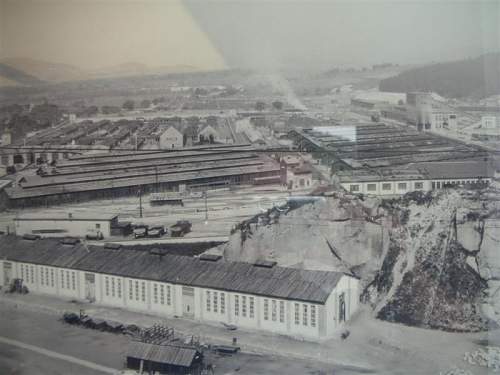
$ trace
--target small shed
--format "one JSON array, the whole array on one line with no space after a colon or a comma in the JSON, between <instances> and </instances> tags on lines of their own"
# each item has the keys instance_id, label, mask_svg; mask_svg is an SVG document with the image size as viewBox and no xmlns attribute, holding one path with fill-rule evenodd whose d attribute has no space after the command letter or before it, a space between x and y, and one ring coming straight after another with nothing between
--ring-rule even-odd
<instances>
[{"instance_id":1,"label":"small shed","mask_svg":"<svg viewBox=\"0 0 500 375\"><path fill-rule=\"evenodd\" d=\"M170 343L160 345L135 341L132 341L129 345L126 356L127 368L137 370L141 370L146 373L151 372L158 372L161 374L184 374L201 375L203 366L203 354L193 346Z\"/></svg>"}]
</instances>

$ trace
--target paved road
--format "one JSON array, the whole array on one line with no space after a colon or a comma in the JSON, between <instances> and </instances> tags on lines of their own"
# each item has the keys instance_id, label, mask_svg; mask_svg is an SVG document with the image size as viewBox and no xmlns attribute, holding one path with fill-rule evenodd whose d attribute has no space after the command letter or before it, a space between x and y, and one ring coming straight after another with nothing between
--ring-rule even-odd
<instances>
[{"instance_id":1,"label":"paved road","mask_svg":"<svg viewBox=\"0 0 500 375\"><path fill-rule=\"evenodd\" d=\"M98 373L113 374L119 373L116 369L102 366L93 362L80 359L36 346L0 336L0 347L2 345L9 346L9 349L3 348L6 350L1 353L5 353L15 348L31 352L29 353L18 353L10 358L20 357L29 359L33 352L39 355L65 362L67 366L76 365L79 367L83 367ZM76 370L80 371L81 369Z\"/></svg>"},{"instance_id":2,"label":"paved road","mask_svg":"<svg viewBox=\"0 0 500 375\"><path fill-rule=\"evenodd\" d=\"M111 374L124 368L124 356L129 340L127 336L101 332L67 325L59 321L57 316L43 312L40 313L0 301L0 370L0 374L45 375L69 375ZM241 353L228 357L207 353L207 360L215 365L215 374L271 375L286 374L292 375L313 374L355 374L347 367L337 368L338 372L331 366L311 362L272 356L260 356Z\"/></svg>"}]
</instances>

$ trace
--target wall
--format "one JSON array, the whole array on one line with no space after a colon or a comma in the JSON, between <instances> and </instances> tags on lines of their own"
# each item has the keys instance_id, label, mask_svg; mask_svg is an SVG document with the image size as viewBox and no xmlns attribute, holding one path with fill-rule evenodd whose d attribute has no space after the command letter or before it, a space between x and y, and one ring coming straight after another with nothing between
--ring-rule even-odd
<instances>
[{"instance_id":1,"label":"wall","mask_svg":"<svg viewBox=\"0 0 500 375\"><path fill-rule=\"evenodd\" d=\"M167 130L160 135L160 149L177 149L183 147L183 134L181 133L173 127L169 127Z\"/></svg>"},{"instance_id":2,"label":"wall","mask_svg":"<svg viewBox=\"0 0 500 375\"><path fill-rule=\"evenodd\" d=\"M325 305L326 333L329 336L335 333L343 323L340 319L339 313L340 307L340 299L342 294L344 295L345 307L345 322L352 318L359 305L359 295L360 291L359 280L351 277L343 276L335 289L328 299Z\"/></svg>"},{"instance_id":3,"label":"wall","mask_svg":"<svg viewBox=\"0 0 500 375\"><path fill-rule=\"evenodd\" d=\"M49 220L29 220L15 219L15 230L17 235L21 236L25 234L30 234L34 233L44 237L64 237L68 236L83 237L88 234L94 234L100 231L105 238L110 236L111 226L111 222L108 220L97 220L93 221L87 220ZM60 232L40 233L39 230L61 230ZM96 228L98 224L101 228Z\"/></svg>"},{"instance_id":4,"label":"wall","mask_svg":"<svg viewBox=\"0 0 500 375\"><path fill-rule=\"evenodd\" d=\"M254 329L313 340L334 334L337 324L331 324L335 315L336 301L340 293L345 292L348 299L347 320L356 309L359 297L358 280L344 275L325 305L216 290L205 288L194 287L194 320L230 324L249 329ZM94 286L96 303L108 306L126 308L134 311L147 312L167 317L183 316L182 286L153 281L128 278L82 271L14 262L9 262L13 265L12 278L22 278L31 293L47 294L65 298L86 299L85 274L93 274L95 278ZM4 284L3 265L4 261L0 261L0 285Z\"/></svg>"},{"instance_id":5,"label":"wall","mask_svg":"<svg viewBox=\"0 0 500 375\"><path fill-rule=\"evenodd\" d=\"M365 182L342 182L341 185L346 191L356 194L361 194L382 196L403 195L409 192L421 190L422 191L429 191L444 188L444 184L451 185L458 185L475 184L481 182L488 184L491 183L491 178L478 179L476 178L467 178L463 179L416 180L383 181ZM406 184L406 189L401 188L398 184ZM352 185L358 186L358 190L352 190ZM422 183L421 187L417 187L416 183ZM385 189L386 184L389 188Z\"/></svg>"}]
</instances>

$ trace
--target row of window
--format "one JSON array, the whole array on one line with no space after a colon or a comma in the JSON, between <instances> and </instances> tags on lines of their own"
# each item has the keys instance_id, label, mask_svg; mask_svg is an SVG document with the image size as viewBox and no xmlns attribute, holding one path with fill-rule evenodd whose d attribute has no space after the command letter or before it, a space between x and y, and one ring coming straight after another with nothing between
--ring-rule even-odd
<instances>
[{"instance_id":1,"label":"row of window","mask_svg":"<svg viewBox=\"0 0 500 375\"><path fill-rule=\"evenodd\" d=\"M75 271L70 271L60 270L60 280L61 288L64 289L76 291L76 276Z\"/></svg>"},{"instance_id":2,"label":"row of window","mask_svg":"<svg viewBox=\"0 0 500 375\"><path fill-rule=\"evenodd\" d=\"M129 300L134 300L139 301L146 302L146 284L144 280L140 282L136 280L135 281L131 280L129 280Z\"/></svg>"},{"instance_id":3,"label":"row of window","mask_svg":"<svg viewBox=\"0 0 500 375\"><path fill-rule=\"evenodd\" d=\"M265 321L269 320L269 310L270 304L271 306L271 318L270 320L275 321L277 321L279 315L279 322L284 324L285 320L285 306L284 301L278 301L273 299L271 300L265 299L263 300L264 308L263 306L264 312L263 317Z\"/></svg>"},{"instance_id":4,"label":"row of window","mask_svg":"<svg viewBox=\"0 0 500 375\"><path fill-rule=\"evenodd\" d=\"M60 270L60 276L59 280L61 289L76 290L76 275L75 271L70 271ZM56 283L55 276L56 278L56 271L52 268L40 266L40 283L42 286L55 287ZM20 275L24 282L34 284L36 283L35 274L35 265L26 265L20 264Z\"/></svg>"},{"instance_id":5,"label":"row of window","mask_svg":"<svg viewBox=\"0 0 500 375\"><path fill-rule=\"evenodd\" d=\"M172 301L171 296L172 291L171 290L171 286L162 284L153 283L153 303L156 304L165 305L165 301L168 306L171 306Z\"/></svg>"},{"instance_id":6,"label":"row of window","mask_svg":"<svg viewBox=\"0 0 500 375\"><path fill-rule=\"evenodd\" d=\"M51 287L55 287L55 272L53 268L43 267L44 266L40 267L40 284L43 286Z\"/></svg>"},{"instance_id":7,"label":"row of window","mask_svg":"<svg viewBox=\"0 0 500 375\"><path fill-rule=\"evenodd\" d=\"M255 314L255 302L254 297L250 296L241 295L235 295L234 315L239 316L245 317L254 318ZM239 303L241 299L241 304Z\"/></svg>"},{"instance_id":8,"label":"row of window","mask_svg":"<svg viewBox=\"0 0 500 375\"><path fill-rule=\"evenodd\" d=\"M445 187L446 186L458 185L475 184L479 183L481 182L477 180L473 179L474 180L469 180L449 181L432 181L431 185L432 189L440 189ZM481 181L482 182L488 182L486 181Z\"/></svg>"},{"instance_id":9,"label":"row of window","mask_svg":"<svg viewBox=\"0 0 500 375\"><path fill-rule=\"evenodd\" d=\"M410 185L411 187L411 183L401 182L396 184L399 191L403 191L407 190ZM376 192L377 190L377 183L368 183L367 186L367 191L370 192ZM382 183L381 190L384 191L388 191L392 190L393 186L392 183ZM359 192L360 190L360 185L358 184L351 184L350 187L350 192ZM414 182L413 185L415 190L418 190L423 189L423 182Z\"/></svg>"},{"instance_id":10,"label":"row of window","mask_svg":"<svg viewBox=\"0 0 500 375\"><path fill-rule=\"evenodd\" d=\"M120 278L110 277L106 276L105 279L105 296L115 298L122 298L122 282Z\"/></svg>"},{"instance_id":11,"label":"row of window","mask_svg":"<svg viewBox=\"0 0 500 375\"><path fill-rule=\"evenodd\" d=\"M223 314L225 313L225 309L226 303L225 298L225 294L224 292L210 291L206 291L206 310L207 312L211 312Z\"/></svg>"},{"instance_id":12,"label":"row of window","mask_svg":"<svg viewBox=\"0 0 500 375\"><path fill-rule=\"evenodd\" d=\"M35 266L31 265L25 265L21 264L20 269L21 274L21 278L24 282L33 284L36 282L35 279Z\"/></svg>"},{"instance_id":13,"label":"row of window","mask_svg":"<svg viewBox=\"0 0 500 375\"><path fill-rule=\"evenodd\" d=\"M307 326L309 325L314 328L316 325L317 318L316 317L316 307L317 306L313 305L294 303L294 321L295 325L300 325Z\"/></svg>"}]
</instances>

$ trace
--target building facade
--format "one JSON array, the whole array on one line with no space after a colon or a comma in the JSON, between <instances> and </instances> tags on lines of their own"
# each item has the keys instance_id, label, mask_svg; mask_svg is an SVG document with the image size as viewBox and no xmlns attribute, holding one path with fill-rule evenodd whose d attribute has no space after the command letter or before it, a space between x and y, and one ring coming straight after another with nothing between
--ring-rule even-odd
<instances>
[{"instance_id":1,"label":"building facade","mask_svg":"<svg viewBox=\"0 0 500 375\"><path fill-rule=\"evenodd\" d=\"M34 234L43 237L81 237L90 236L103 238L107 238L111 236L111 229L118 221L117 215L100 213L96 214L85 213L51 214L37 213L39 214L24 214L19 216L14 219L15 233L20 236L28 234Z\"/></svg>"},{"instance_id":2,"label":"building facade","mask_svg":"<svg viewBox=\"0 0 500 375\"><path fill-rule=\"evenodd\" d=\"M184 143L184 137L182 133L174 127L170 126L160 135L159 140L160 149L178 149L183 147Z\"/></svg>"},{"instance_id":3,"label":"building facade","mask_svg":"<svg viewBox=\"0 0 500 375\"><path fill-rule=\"evenodd\" d=\"M48 239L36 240L4 235L0 252L0 283L5 288L16 278L22 279L31 293L93 301L97 304L156 314L165 317L180 316L202 322L232 324L245 329L257 330L314 340L331 337L357 310L359 299L359 280L351 275L335 272L303 270L279 267L270 262L258 263L228 262L212 257L206 259L167 255L159 256L144 251L93 249L86 250L79 243L71 246L54 243L52 248ZM8 236L10 247L4 246Z\"/></svg>"},{"instance_id":4,"label":"building facade","mask_svg":"<svg viewBox=\"0 0 500 375\"><path fill-rule=\"evenodd\" d=\"M362 194L382 196L386 196L403 195L409 192L418 191L429 191L453 187L473 187L477 188L486 186L492 182L494 172L489 167L487 163L474 161L465 161L461 162L445 162L427 163L416 166L412 173L390 173L355 175L345 175L339 176L340 184L346 191L356 194Z\"/></svg>"}]
</instances>

